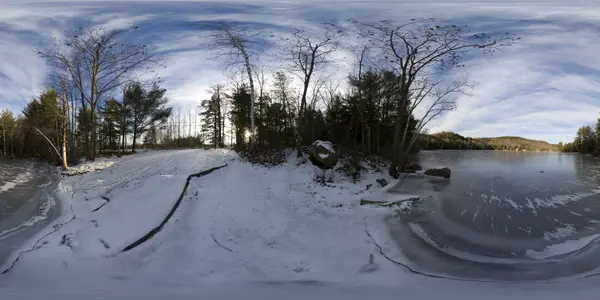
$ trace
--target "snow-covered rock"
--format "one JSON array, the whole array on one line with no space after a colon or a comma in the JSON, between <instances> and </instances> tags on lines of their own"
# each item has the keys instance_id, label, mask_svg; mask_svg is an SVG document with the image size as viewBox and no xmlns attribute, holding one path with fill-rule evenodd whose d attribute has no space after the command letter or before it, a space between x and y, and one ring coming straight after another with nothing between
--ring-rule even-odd
<instances>
[{"instance_id":1,"label":"snow-covered rock","mask_svg":"<svg viewBox=\"0 0 600 300\"><path fill-rule=\"evenodd\" d=\"M321 169L330 169L334 167L337 163L339 158L331 142L325 141L316 140L308 149L309 159L313 165L317 166Z\"/></svg>"},{"instance_id":2,"label":"snow-covered rock","mask_svg":"<svg viewBox=\"0 0 600 300\"><path fill-rule=\"evenodd\" d=\"M425 170L424 174L429 176L442 177L447 179L451 177L451 171L449 168L445 167L440 167L442 168L437 168L429 169Z\"/></svg>"}]
</instances>

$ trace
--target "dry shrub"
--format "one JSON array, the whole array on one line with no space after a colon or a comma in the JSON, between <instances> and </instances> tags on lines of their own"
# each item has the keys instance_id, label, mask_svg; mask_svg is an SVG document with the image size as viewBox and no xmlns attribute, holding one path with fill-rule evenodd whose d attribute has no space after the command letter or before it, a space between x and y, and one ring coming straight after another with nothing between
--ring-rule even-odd
<instances>
[{"instance_id":1,"label":"dry shrub","mask_svg":"<svg viewBox=\"0 0 600 300\"><path fill-rule=\"evenodd\" d=\"M286 163L289 155L289 151L281 150L266 149L262 150L253 150L255 151L244 150L239 152L242 159L250 163L263 166L270 167L274 167Z\"/></svg>"}]
</instances>

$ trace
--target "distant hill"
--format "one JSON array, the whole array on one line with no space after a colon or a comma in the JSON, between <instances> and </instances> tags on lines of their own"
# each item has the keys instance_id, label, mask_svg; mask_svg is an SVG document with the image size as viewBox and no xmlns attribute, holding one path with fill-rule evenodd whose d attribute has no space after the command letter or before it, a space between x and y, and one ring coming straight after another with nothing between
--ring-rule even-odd
<instances>
[{"instance_id":1,"label":"distant hill","mask_svg":"<svg viewBox=\"0 0 600 300\"><path fill-rule=\"evenodd\" d=\"M423 135L423 149L427 150L448 149L483 150L511 150L534 151L559 151L558 145L552 144L545 141L528 139L522 137L512 136L508 136L481 138L477 138L465 137L456 133L449 131Z\"/></svg>"}]
</instances>

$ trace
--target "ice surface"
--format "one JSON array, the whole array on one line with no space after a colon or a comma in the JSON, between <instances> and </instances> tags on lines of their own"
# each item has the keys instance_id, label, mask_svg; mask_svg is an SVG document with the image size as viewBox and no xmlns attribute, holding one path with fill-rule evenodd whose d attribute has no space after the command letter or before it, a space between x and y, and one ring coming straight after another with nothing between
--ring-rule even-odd
<instances>
[{"instance_id":1,"label":"ice surface","mask_svg":"<svg viewBox=\"0 0 600 300\"><path fill-rule=\"evenodd\" d=\"M532 250L527 250L526 255L531 258L540 260L541 259L546 259L555 256L567 254L582 249L600 237L600 234L597 234L589 236L576 240L569 240L562 243L551 245L547 247L540 251Z\"/></svg>"},{"instance_id":2,"label":"ice surface","mask_svg":"<svg viewBox=\"0 0 600 300\"><path fill-rule=\"evenodd\" d=\"M567 237L575 233L576 231L575 227L573 225L569 224L564 224L567 226L563 227L556 228L556 231L552 232L545 232L543 237L545 240L558 239L562 239Z\"/></svg>"},{"instance_id":3,"label":"ice surface","mask_svg":"<svg viewBox=\"0 0 600 300\"><path fill-rule=\"evenodd\" d=\"M29 171L25 171L17 175L14 180L9 181L0 186L0 193L6 192L20 184L26 183L27 182L33 178L33 174Z\"/></svg>"}]
</instances>

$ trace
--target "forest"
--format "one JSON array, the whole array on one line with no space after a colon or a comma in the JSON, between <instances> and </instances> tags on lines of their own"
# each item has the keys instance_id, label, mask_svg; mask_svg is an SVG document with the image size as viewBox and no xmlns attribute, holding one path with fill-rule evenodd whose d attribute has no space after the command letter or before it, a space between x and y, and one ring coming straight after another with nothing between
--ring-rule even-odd
<instances>
[{"instance_id":1,"label":"forest","mask_svg":"<svg viewBox=\"0 0 600 300\"><path fill-rule=\"evenodd\" d=\"M521 137L509 136L478 138L465 137L452 132L442 132L433 134L423 134L423 149L428 150L458 149L471 150L500 150L523 151L559 151L559 145L555 145L544 141L527 139Z\"/></svg>"},{"instance_id":2,"label":"forest","mask_svg":"<svg viewBox=\"0 0 600 300\"><path fill-rule=\"evenodd\" d=\"M518 38L511 34L492 36L470 31L469 27L443 23L428 19L403 23L389 21L366 23L355 21L347 28L325 24L323 30L316 34L297 29L285 38L276 38L269 42L283 64L276 70L258 61L253 41L257 37L240 28L225 23L208 38L216 57L222 59L228 70L236 70L227 82L216 82L209 88L210 98L198 101L196 109L184 113L168 97L161 78L140 79L163 65L160 53L154 53L145 45L126 44L122 35L134 29L82 29L70 38L37 52L51 67L45 90L29 102L21 112L0 111L0 154L5 157L20 158L37 158L65 167L81 159L94 160L97 155L130 154L141 148L233 147L245 151L261 151L293 148L302 156L302 149L317 139L330 141L343 150L365 156L377 156L390 160L389 173L397 177L398 169L419 149L439 148L443 135L422 136L427 124L433 119L456 107L455 98L473 85L465 76L449 82L436 81L432 74L461 69L464 55L490 55L500 48L512 45ZM334 60L334 54L342 50L354 53L354 69L343 82L333 80L325 72L341 62ZM493 141L450 138L475 148L498 144ZM342 42L350 36L358 40L360 45L349 47ZM417 119L414 113L417 108L426 112Z\"/></svg>"},{"instance_id":3,"label":"forest","mask_svg":"<svg viewBox=\"0 0 600 300\"><path fill-rule=\"evenodd\" d=\"M598 118L594 127L588 125L580 127L577 131L574 139L572 142L564 143L559 143L559 148L561 152L575 152L583 154L591 154L600 155L600 118Z\"/></svg>"}]
</instances>

